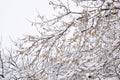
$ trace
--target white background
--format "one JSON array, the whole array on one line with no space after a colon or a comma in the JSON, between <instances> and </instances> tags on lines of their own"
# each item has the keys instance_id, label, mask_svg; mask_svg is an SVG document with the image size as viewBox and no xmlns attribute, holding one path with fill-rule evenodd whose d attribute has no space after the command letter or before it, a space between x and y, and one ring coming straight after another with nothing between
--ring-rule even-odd
<instances>
[{"instance_id":1,"label":"white background","mask_svg":"<svg viewBox=\"0 0 120 80\"><path fill-rule=\"evenodd\" d=\"M0 0L0 39L2 36L2 46L10 46L11 44L10 38L14 40L16 40L16 39L21 37L24 34L36 34L37 32L35 27L31 26L31 23L28 21L26 20L28 19L32 21L34 21L36 19L37 15L37 12L38 10L41 15L46 15L51 14L50 12L51 10L49 9L52 9L49 5L47 0Z\"/></svg>"}]
</instances>

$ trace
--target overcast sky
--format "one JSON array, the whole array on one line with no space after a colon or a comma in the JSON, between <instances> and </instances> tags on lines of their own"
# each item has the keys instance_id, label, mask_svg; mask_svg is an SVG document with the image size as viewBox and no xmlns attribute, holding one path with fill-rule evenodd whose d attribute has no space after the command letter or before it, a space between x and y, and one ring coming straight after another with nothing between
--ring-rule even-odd
<instances>
[{"instance_id":1,"label":"overcast sky","mask_svg":"<svg viewBox=\"0 0 120 80\"><path fill-rule=\"evenodd\" d=\"M37 31L36 31L35 27L32 27L30 22L27 21L26 18L32 20L34 20L36 18L37 14L36 10L38 10L39 11L41 15L48 15L48 12L50 15L50 11L49 7L48 2L47 0L0 0L0 35L2 38L2 39L4 46L12 45L10 43L9 37L11 37L13 40L18 38L20 37L24 34L36 34Z\"/></svg>"}]
</instances>

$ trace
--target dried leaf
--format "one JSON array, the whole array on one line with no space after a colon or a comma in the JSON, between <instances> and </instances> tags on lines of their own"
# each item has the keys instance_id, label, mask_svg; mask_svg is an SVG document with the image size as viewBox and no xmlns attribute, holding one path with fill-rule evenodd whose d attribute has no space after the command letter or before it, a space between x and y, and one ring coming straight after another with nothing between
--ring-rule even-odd
<instances>
[{"instance_id":1,"label":"dried leaf","mask_svg":"<svg viewBox=\"0 0 120 80\"><path fill-rule=\"evenodd\" d=\"M96 32L96 30L94 28L92 31L91 29L90 35L95 36Z\"/></svg>"}]
</instances>

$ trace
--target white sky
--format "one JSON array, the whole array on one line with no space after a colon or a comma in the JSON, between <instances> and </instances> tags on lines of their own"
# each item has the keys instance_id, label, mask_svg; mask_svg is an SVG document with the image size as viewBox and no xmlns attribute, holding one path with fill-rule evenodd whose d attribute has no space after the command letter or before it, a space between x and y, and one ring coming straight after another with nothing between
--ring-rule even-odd
<instances>
[{"instance_id":1,"label":"white sky","mask_svg":"<svg viewBox=\"0 0 120 80\"><path fill-rule=\"evenodd\" d=\"M2 37L3 45L4 46L8 46L8 45L10 46L11 45L9 37L11 37L13 40L19 38L24 34L35 34L37 32L36 29L31 26L31 23L26 20L26 18L31 20L35 20L35 19L37 15L36 9L38 10L40 14L45 15L47 14L48 16L48 12L50 15L50 9L48 3L48 1L46 0L0 0L0 37Z\"/></svg>"}]
</instances>

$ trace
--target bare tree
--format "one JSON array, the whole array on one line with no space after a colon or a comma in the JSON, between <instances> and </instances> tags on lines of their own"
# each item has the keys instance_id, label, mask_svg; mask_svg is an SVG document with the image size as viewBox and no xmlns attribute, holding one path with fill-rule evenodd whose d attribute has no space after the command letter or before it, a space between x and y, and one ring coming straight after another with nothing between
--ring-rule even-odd
<instances>
[{"instance_id":1,"label":"bare tree","mask_svg":"<svg viewBox=\"0 0 120 80\"><path fill-rule=\"evenodd\" d=\"M1 56L3 51L1 46L2 44L2 40L0 40L0 79L3 78L4 78L4 63L2 57L3 56Z\"/></svg>"},{"instance_id":2,"label":"bare tree","mask_svg":"<svg viewBox=\"0 0 120 80\"><path fill-rule=\"evenodd\" d=\"M8 61L9 65L9 70L8 70L11 77L11 79L22 80L104 80L110 78L114 79L115 80L120 80L120 1L118 0L50 0L49 3L57 13L55 18L51 19L49 19L46 17L39 14L38 15L37 17L38 21L32 21L32 25L37 27L37 29L39 33L40 34L35 36L29 35L25 35L24 39L20 39L15 44L18 49L16 51L10 52L10 57Z\"/></svg>"}]
</instances>

